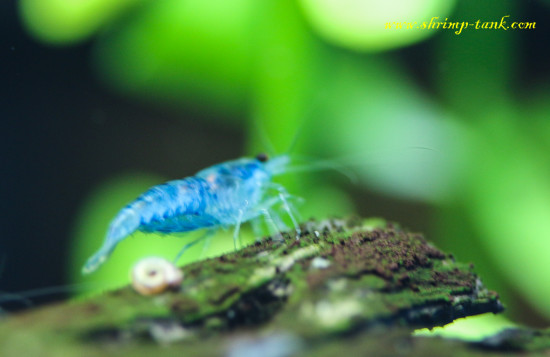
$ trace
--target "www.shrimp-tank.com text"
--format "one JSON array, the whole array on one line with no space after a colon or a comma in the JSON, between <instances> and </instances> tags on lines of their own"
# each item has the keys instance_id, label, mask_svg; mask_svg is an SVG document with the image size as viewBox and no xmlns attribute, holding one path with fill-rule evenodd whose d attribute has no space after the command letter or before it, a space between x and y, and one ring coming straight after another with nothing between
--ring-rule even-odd
<instances>
[{"instance_id":1,"label":"www.shrimp-tank.com text","mask_svg":"<svg viewBox=\"0 0 550 357\"><path fill-rule=\"evenodd\" d=\"M405 21L401 22L386 22L385 29L390 30L439 30L449 30L453 31L455 35L459 35L468 30L499 30L503 31L514 30L532 30L536 28L536 22L515 21L511 21L509 14L501 17L498 21L484 21L480 19L473 21L449 21L447 17L443 22L439 17L432 17L429 22L425 21L421 22L414 21L410 22Z\"/></svg>"}]
</instances>

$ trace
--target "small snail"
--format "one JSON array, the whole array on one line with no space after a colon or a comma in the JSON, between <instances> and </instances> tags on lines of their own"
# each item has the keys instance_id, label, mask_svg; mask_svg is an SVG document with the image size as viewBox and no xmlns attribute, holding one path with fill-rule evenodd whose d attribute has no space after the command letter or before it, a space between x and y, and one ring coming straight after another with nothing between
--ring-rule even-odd
<instances>
[{"instance_id":1,"label":"small snail","mask_svg":"<svg viewBox=\"0 0 550 357\"><path fill-rule=\"evenodd\" d=\"M152 295L159 294L169 289L174 289L179 287L183 279L183 275L182 271L169 261L160 257L148 257L142 259L135 264L130 272L133 288L139 293L143 295Z\"/></svg>"}]
</instances>

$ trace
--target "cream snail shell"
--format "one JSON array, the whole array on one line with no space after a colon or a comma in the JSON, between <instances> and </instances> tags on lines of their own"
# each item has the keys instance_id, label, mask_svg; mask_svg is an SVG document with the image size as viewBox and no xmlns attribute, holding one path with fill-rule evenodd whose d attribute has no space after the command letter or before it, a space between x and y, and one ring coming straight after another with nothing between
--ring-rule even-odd
<instances>
[{"instance_id":1,"label":"cream snail shell","mask_svg":"<svg viewBox=\"0 0 550 357\"><path fill-rule=\"evenodd\" d=\"M152 295L159 294L169 289L173 289L179 287L183 279L183 275L182 271L169 261L160 257L148 257L140 260L134 265L130 273L133 288L139 293L143 295Z\"/></svg>"}]
</instances>

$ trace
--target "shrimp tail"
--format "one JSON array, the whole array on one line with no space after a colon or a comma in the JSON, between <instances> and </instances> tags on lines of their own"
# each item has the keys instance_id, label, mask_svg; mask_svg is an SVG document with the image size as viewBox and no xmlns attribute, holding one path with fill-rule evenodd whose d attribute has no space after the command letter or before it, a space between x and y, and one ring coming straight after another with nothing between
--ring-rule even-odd
<instances>
[{"instance_id":1,"label":"shrimp tail","mask_svg":"<svg viewBox=\"0 0 550 357\"><path fill-rule=\"evenodd\" d=\"M105 262L110 255L114 249L114 246L109 249L107 248L102 248L91 257L87 260L86 264L82 267L82 274L84 275L89 274L95 271L101 265Z\"/></svg>"},{"instance_id":2,"label":"shrimp tail","mask_svg":"<svg viewBox=\"0 0 550 357\"><path fill-rule=\"evenodd\" d=\"M114 250L116 246L119 242L138 229L140 225L140 216L133 207L127 205L113 220L110 225L106 238L102 247L90 258L88 260L82 269L82 274L86 275L95 271L104 263Z\"/></svg>"}]
</instances>

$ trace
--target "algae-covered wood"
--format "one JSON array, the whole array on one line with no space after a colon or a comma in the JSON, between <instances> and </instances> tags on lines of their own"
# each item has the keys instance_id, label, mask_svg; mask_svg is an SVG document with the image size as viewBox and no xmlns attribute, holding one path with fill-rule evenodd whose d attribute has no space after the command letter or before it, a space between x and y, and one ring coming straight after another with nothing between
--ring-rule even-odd
<instances>
[{"instance_id":1,"label":"algae-covered wood","mask_svg":"<svg viewBox=\"0 0 550 357\"><path fill-rule=\"evenodd\" d=\"M194 263L183 267L185 276L180 289L153 296L143 296L128 287L84 300L62 303L11 316L0 323L0 355L87 356L116 354L164 356L181 352L191 356L252 356L259 351L272 351L274 356L319 355L344 348L368 350L395 336L400 341L426 341L409 335L413 328L440 326L461 317L488 312L498 313L503 309L496 293L486 290L470 264L459 263L427 242L421 235L412 233L379 219L310 221L302 225L302 234L299 240L288 234L275 238L269 238L230 254ZM393 332L380 334L380 329ZM426 342L414 342L424 346Z\"/></svg>"}]
</instances>

